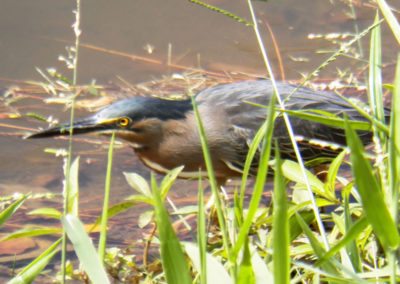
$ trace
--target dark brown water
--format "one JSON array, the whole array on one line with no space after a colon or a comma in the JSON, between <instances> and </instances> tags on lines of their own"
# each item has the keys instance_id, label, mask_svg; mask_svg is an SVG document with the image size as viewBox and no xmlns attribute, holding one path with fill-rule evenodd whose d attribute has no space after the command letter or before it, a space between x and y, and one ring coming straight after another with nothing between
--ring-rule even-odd
<instances>
[{"instance_id":1,"label":"dark brown water","mask_svg":"<svg viewBox=\"0 0 400 284\"><path fill-rule=\"evenodd\" d=\"M219 14L182 0L124 1L86 0L82 2L81 16L82 43L137 56L142 56L162 62L162 64L134 61L125 56L112 54L82 47L79 52L78 78L79 84L87 84L94 80L100 84L119 81L118 76L133 84L151 80L178 70L165 66L169 44L172 48L171 59L172 63L190 67L200 66L207 70L222 72L229 71L265 74L263 62L252 29ZM0 88L18 84L27 80L44 81L35 68L55 67L63 74L71 76L64 63L57 60L59 55L65 55L65 45L71 45L74 38L71 27L74 20L74 1L30 0L2 0L0 12ZM307 35L336 32L354 32L354 23L362 30L372 23L374 11L367 7L356 7L357 15L356 23L344 13L350 9L337 0L333 5L326 1L305 0L301 1L287 0L283 1L254 2L255 8L261 21L260 26L277 78L280 78L277 60L265 23L269 23L276 37L282 56L287 79L301 79L301 73L308 73L321 64L329 55L317 52L321 50L332 50L337 47L325 40L309 40ZM43 125L28 119L13 120L0 118L0 139L1 153L0 174L0 195L7 195L16 192L47 192L60 193L62 189L62 160L42 152L45 147L67 147L67 140L53 139L28 141L20 139L20 130L5 127L4 124L35 128ZM74 153L81 156L80 174L81 182L81 209L89 221L93 221L99 212L102 200L107 151L105 146L78 142L74 143ZM149 172L125 146L116 150L113 170L112 191L112 203L120 202L133 191L125 183L122 171L134 171L149 178ZM127 244L142 234L137 225L137 216L146 207L140 206L110 223L110 237L112 242ZM180 181L172 191L171 198L178 204L196 203L196 182ZM39 105L37 100L27 104L15 104L20 111L35 110L65 119L69 116L59 106ZM213 0L208 2L250 20L246 1ZM347 59L340 59L321 73L321 79L329 80L336 77L335 68L350 68L357 63ZM394 43L384 28L384 61L392 63L395 55L390 50ZM38 203L26 205L26 210L45 204ZM146 46L154 46L153 54L147 53ZM387 81L392 78L390 69L386 69ZM0 114L8 109L0 105ZM363 47L367 46L368 40L362 39ZM29 218L26 222L35 222L39 220Z\"/></svg>"}]
</instances>

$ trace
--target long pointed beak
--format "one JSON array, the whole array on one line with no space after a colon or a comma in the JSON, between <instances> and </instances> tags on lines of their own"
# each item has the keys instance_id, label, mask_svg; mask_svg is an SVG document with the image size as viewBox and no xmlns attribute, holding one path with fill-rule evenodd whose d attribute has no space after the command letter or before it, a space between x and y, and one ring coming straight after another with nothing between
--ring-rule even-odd
<instances>
[{"instance_id":1,"label":"long pointed beak","mask_svg":"<svg viewBox=\"0 0 400 284\"><path fill-rule=\"evenodd\" d=\"M69 123L63 124L50 128L34 133L24 137L25 139L40 138L52 137L57 136L70 135L71 129L73 134L83 134L87 133L100 131L108 129L107 125L99 123L99 121L93 117L88 118L84 119L74 122L72 128Z\"/></svg>"}]
</instances>

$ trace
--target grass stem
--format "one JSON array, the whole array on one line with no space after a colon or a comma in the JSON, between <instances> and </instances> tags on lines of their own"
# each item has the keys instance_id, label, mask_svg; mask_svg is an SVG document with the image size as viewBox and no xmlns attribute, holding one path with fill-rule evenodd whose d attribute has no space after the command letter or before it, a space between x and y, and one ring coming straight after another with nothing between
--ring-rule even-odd
<instances>
[{"instance_id":1,"label":"grass stem","mask_svg":"<svg viewBox=\"0 0 400 284\"><path fill-rule=\"evenodd\" d=\"M319 214L319 210L307 176L306 170L296 141L294 136L294 132L290 122L289 117L284 111L282 115L286 125L289 135L297 160L300 165L301 169L304 179L306 187L308 191L317 223L320 234L324 244L326 250L329 250L329 245L328 241L326 237L326 232ZM264 45L258 28L256 15L255 14L251 0L247 1L252 18L253 22L253 27L266 68L271 80L275 95L277 99L279 105L282 110L285 110L285 106L279 94L274 77L273 71L269 62L265 46Z\"/></svg>"}]
</instances>

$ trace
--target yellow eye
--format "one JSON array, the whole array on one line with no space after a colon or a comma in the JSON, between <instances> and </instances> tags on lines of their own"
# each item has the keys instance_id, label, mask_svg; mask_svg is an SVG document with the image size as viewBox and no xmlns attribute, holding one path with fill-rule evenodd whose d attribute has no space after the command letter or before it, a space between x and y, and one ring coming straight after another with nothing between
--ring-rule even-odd
<instances>
[{"instance_id":1,"label":"yellow eye","mask_svg":"<svg viewBox=\"0 0 400 284\"><path fill-rule=\"evenodd\" d=\"M118 125L122 127L127 127L130 123L130 119L126 117L122 117L124 118L120 118L118 121Z\"/></svg>"}]
</instances>

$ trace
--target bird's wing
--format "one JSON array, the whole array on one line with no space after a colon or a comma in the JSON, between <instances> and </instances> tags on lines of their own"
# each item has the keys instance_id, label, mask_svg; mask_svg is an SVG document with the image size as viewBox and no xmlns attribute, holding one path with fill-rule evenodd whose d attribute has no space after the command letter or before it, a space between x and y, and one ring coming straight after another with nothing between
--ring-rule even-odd
<instances>
[{"instance_id":1,"label":"bird's wing","mask_svg":"<svg viewBox=\"0 0 400 284\"><path fill-rule=\"evenodd\" d=\"M253 129L258 129L264 121L266 117L266 109L274 93L273 86L270 80L258 80L256 81L245 81L212 87L201 92L197 95L196 100L199 104L207 104L208 107L225 111L230 119L232 124L246 128ZM297 88L295 85L281 82L276 82L280 96L284 101L286 109L295 110L303 110L308 109L323 110L338 115L345 113L350 117L362 119L358 112L354 109L345 101L335 94L327 92L317 91L304 87ZM266 107L258 107L255 105L261 105Z\"/></svg>"},{"instance_id":2,"label":"bird's wing","mask_svg":"<svg viewBox=\"0 0 400 284\"><path fill-rule=\"evenodd\" d=\"M268 106L274 92L271 80L259 80L257 81L247 81L213 87L200 92L195 99L199 105L206 104L209 109L225 113L232 129L242 143L236 146L242 148L240 157L236 163L238 168L243 164L250 144L256 132L265 120L267 116L267 108L254 105ZM285 108L292 110L303 110L307 109L322 110L340 116L346 114L353 119L365 120L362 116L344 100L332 93L316 91L303 87L299 88L288 83L277 82L277 86L280 96L285 102ZM334 144L345 145L344 129L335 128L310 121L303 120L295 117L290 117L290 121L295 134L298 139L298 143L303 159L308 160L321 156L331 157L337 155L339 149L330 149L317 141L327 141ZM283 158L295 159L293 148L289 138L286 126L282 117L278 117L275 122L274 137L278 141ZM367 132L365 141L370 140Z\"/></svg>"}]
</instances>

